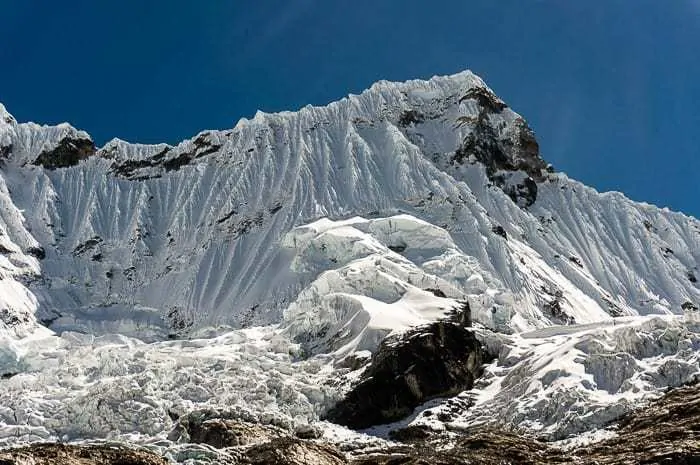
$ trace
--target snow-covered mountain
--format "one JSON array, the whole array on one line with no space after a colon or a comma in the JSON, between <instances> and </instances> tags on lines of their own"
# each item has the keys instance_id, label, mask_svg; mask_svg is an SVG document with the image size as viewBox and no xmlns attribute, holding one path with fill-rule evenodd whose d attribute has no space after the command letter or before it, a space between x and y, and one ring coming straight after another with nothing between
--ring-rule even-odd
<instances>
[{"instance_id":1,"label":"snow-covered mountain","mask_svg":"<svg viewBox=\"0 0 700 465\"><path fill-rule=\"evenodd\" d=\"M310 254L284 238L292 229L325 218L337 220L353 217L384 218L405 214L436 226L426 234L446 238L426 256L404 257L425 272L443 280L444 292L457 298L473 294L488 312L496 305L496 315L482 317L519 330L570 320L583 323L621 315L682 312L682 304L700 301L696 278L700 238L700 224L692 218L630 201L618 193L600 194L560 174L547 173L528 126L470 72L401 84L380 82L365 92L323 107L307 107L295 113L258 114L251 120L241 120L233 130L204 132L176 146L129 144L115 139L97 151L86 134L65 124L53 127L17 123L4 109L0 139L3 153L4 209L5 237L17 246L13 269L24 263L42 278L28 284L38 301L37 316L58 328L105 326L112 316L115 330L144 324L155 331L191 330L215 324L245 325L280 321L284 309L316 278L320 270L289 267L295 253ZM307 246L320 249L311 262L343 265L359 256L341 252L338 258L324 253L322 237ZM417 227L397 220L389 238L400 244Z\"/></svg>"},{"instance_id":2,"label":"snow-covered mountain","mask_svg":"<svg viewBox=\"0 0 700 465\"><path fill-rule=\"evenodd\" d=\"M85 389L62 386L50 400L42 391L12 398L37 375L49 386L60 386L70 374L109 391L103 376L132 376L130 362L115 371L103 347L113 347L124 359L160 367L169 354L205 351L184 358L213 361L228 359L232 344L252 350L244 358L260 383L291 384L302 393L279 411L313 422L341 391L316 387L352 358L369 357L385 336L443 317L468 302L478 332L500 355L488 372L479 395L488 397L490 410L471 411L459 421L477 421L495 413L516 425L528 425L557 438L588 429L572 423L572 412L601 416L591 424L601 424L626 409L610 410L620 390L639 394L686 382L697 374L699 330L693 316L700 304L700 223L692 217L629 200L619 192L600 193L556 171L541 158L532 129L476 76L464 71L456 75L402 83L378 82L366 91L327 105L240 120L232 130L203 132L175 146L132 144L116 139L97 149L88 134L65 124L52 127L18 122L0 105L0 288L3 373L21 374L6 380L5 410L0 417L12 434L25 429L33 437L87 438L93 430L77 420L69 405L83 405ZM169 428L168 411L225 404L215 396L218 371L195 364L197 375L214 389L196 394L133 379L143 392L146 418L134 432L155 437ZM98 436L129 434L134 421L120 416L118 401ZM572 401L543 419L542 391L556 399L555 390ZM211 336L229 331L210 347L175 339ZM676 341L658 350L631 349L654 344L660 339ZM295 362L314 375L308 381L292 373ZM661 381L651 375L670 363L676 368ZM527 404L515 413L504 413L515 397ZM621 362L628 374L611 382ZM546 376L544 392L531 383ZM620 352L639 362L618 361ZM572 359L554 370L554 360ZM61 363L47 363L54 353Z\"/></svg>"}]
</instances>

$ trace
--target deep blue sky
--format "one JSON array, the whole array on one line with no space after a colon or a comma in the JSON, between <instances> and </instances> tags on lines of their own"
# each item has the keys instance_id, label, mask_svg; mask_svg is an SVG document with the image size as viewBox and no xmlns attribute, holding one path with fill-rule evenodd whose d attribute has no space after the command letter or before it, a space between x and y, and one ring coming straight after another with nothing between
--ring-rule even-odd
<instances>
[{"instance_id":1,"label":"deep blue sky","mask_svg":"<svg viewBox=\"0 0 700 465\"><path fill-rule=\"evenodd\" d=\"M123 0L119 2L0 0L0 99L19 120L52 123L67 121L91 133L99 145L113 137L140 142L176 142L206 128L231 128L241 116L252 116L257 108L266 111L296 109L308 103L323 104L360 91L379 79L402 80L452 73L468 68L476 72L535 129L544 157L562 171L601 190L621 190L629 196L700 217L700 0L592 0L579 2L556 0L461 0L429 1L395 0L165 1Z\"/></svg>"}]
</instances>

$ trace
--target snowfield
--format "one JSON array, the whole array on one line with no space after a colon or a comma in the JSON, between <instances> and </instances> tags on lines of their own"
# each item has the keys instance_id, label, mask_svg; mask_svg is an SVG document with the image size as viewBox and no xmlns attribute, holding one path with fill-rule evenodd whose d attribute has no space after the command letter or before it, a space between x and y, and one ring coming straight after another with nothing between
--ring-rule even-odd
<instances>
[{"instance_id":1,"label":"snowfield","mask_svg":"<svg viewBox=\"0 0 700 465\"><path fill-rule=\"evenodd\" d=\"M318 420L360 373L352 361L367 360L386 336L450 315L468 302L477 335L496 357L474 389L452 399L433 399L401 423L455 431L494 421L554 440L583 438L667 388L699 379L700 221L682 214L631 201L619 193L600 193L545 166L526 122L499 100L477 76L467 72L406 83L378 82L366 91L329 105L242 119L230 130L204 132L175 146L130 144L116 139L97 149L87 134L66 124L55 126L19 123L0 106L0 445L37 441L121 440L150 446L180 462L205 461L224 453L201 445L178 444L167 438L181 414L208 408L230 417L276 425L291 431L309 423L320 425L326 437L351 449L380 441L388 426L357 433Z\"/></svg>"},{"instance_id":2,"label":"snowfield","mask_svg":"<svg viewBox=\"0 0 700 465\"><path fill-rule=\"evenodd\" d=\"M430 409L429 416L423 410L411 424L434 425L434 420L442 411L451 414L450 428L454 431L480 424L511 424L550 440L570 439L578 435L603 427L651 399L658 397L665 388L700 381L700 320L695 317L657 316L626 318L614 322L548 328L496 339L493 334L482 334L483 340L500 345L499 358L491 364L475 389L461 394L458 399L468 399L469 407L460 412L458 403L448 401Z\"/></svg>"}]
</instances>

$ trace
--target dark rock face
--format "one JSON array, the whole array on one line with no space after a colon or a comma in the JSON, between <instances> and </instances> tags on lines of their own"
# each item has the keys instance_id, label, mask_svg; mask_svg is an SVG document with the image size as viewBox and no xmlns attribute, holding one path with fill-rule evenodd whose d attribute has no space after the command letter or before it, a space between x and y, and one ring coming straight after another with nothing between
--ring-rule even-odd
<instances>
[{"instance_id":1,"label":"dark rock face","mask_svg":"<svg viewBox=\"0 0 700 465\"><path fill-rule=\"evenodd\" d=\"M194 148L188 151L182 151L178 152L172 147L166 147L155 154L147 158L139 160L128 160L113 164L110 170L116 176L132 180L138 180L159 177L165 172L174 171L192 163L193 161L220 150L223 145L209 141L210 133L204 132L192 141ZM157 168L159 172L146 174L141 171L146 168ZM109 159L114 158L114 154L106 151L102 151L101 156Z\"/></svg>"},{"instance_id":2,"label":"dark rock face","mask_svg":"<svg viewBox=\"0 0 700 465\"><path fill-rule=\"evenodd\" d=\"M167 465L169 461L153 453L141 450L136 450L121 446L109 445L75 445L53 444L35 444L28 446L0 451L0 465L22 465L26 464L39 465Z\"/></svg>"},{"instance_id":3,"label":"dark rock face","mask_svg":"<svg viewBox=\"0 0 700 465\"><path fill-rule=\"evenodd\" d=\"M44 259L46 255L45 250L44 248L39 246L40 247L30 247L25 250L25 253L33 256L40 260Z\"/></svg>"},{"instance_id":4,"label":"dark rock face","mask_svg":"<svg viewBox=\"0 0 700 465\"><path fill-rule=\"evenodd\" d=\"M484 87L475 87L468 90L459 100L460 103L467 99L473 99L477 101L480 106L490 113L500 113L508 106L488 89Z\"/></svg>"},{"instance_id":5,"label":"dark rock face","mask_svg":"<svg viewBox=\"0 0 700 465\"><path fill-rule=\"evenodd\" d=\"M103 241L99 236L95 236L78 245L73 251L73 256L78 256L83 254L89 251L91 251Z\"/></svg>"},{"instance_id":6,"label":"dark rock face","mask_svg":"<svg viewBox=\"0 0 700 465\"><path fill-rule=\"evenodd\" d=\"M430 292L437 297L443 298L447 298L447 296L441 289L437 288L427 288L423 290Z\"/></svg>"},{"instance_id":7,"label":"dark rock face","mask_svg":"<svg viewBox=\"0 0 700 465\"><path fill-rule=\"evenodd\" d=\"M507 106L487 89L473 88L460 101L473 98L481 108L478 117L467 119L461 122L469 125L472 130L452 156L451 164L463 164L472 156L485 166L489 179L500 188L515 202L522 206L530 206L537 198L537 182L544 180L548 169L547 163L540 157L539 146L532 130L522 118L518 118L515 123L515 132L506 134L499 134L488 117L501 113ZM508 172L523 171L527 176L523 180L513 183L508 181L509 176L502 174Z\"/></svg>"},{"instance_id":8,"label":"dark rock face","mask_svg":"<svg viewBox=\"0 0 700 465\"><path fill-rule=\"evenodd\" d=\"M81 161L95 154L96 148L92 140L85 138L76 138L66 137L60 141L54 149L40 153L33 163L35 165L41 166L47 169L51 169L64 168L76 165Z\"/></svg>"},{"instance_id":9,"label":"dark rock face","mask_svg":"<svg viewBox=\"0 0 700 465\"><path fill-rule=\"evenodd\" d=\"M31 320L30 314L22 312L11 311L10 309L0 307L0 322L7 326L11 328L20 325L25 324L29 324Z\"/></svg>"},{"instance_id":10,"label":"dark rock face","mask_svg":"<svg viewBox=\"0 0 700 465\"><path fill-rule=\"evenodd\" d=\"M517 116L511 125L503 125L500 115L509 107L486 87L475 87L468 90L462 96L455 95L448 97L442 102L445 107L472 100L478 107L478 114L458 117L456 121L458 126L471 129L454 152L444 162L454 167L467 163L479 162L484 165L489 180L504 191L517 204L522 207L527 207L533 204L537 197L537 183L547 179L548 174L555 170L540 157L538 143L532 130L523 118ZM440 109L409 108L402 112L396 120L397 126L402 129L419 126L429 120L437 119L444 116ZM420 144L423 136L412 130L406 133L407 137L415 143ZM435 154L434 160L443 162L442 158Z\"/></svg>"},{"instance_id":11,"label":"dark rock face","mask_svg":"<svg viewBox=\"0 0 700 465\"><path fill-rule=\"evenodd\" d=\"M420 443L430 438L433 434L429 427L422 425L411 425L406 427L393 430L389 432L389 438L394 441L405 443Z\"/></svg>"},{"instance_id":12,"label":"dark rock face","mask_svg":"<svg viewBox=\"0 0 700 465\"><path fill-rule=\"evenodd\" d=\"M561 304L563 294L559 289L552 295L552 299L544 304L543 309L546 315L550 316L552 320L559 324L565 324L570 325L576 323L575 318L563 311Z\"/></svg>"},{"instance_id":13,"label":"dark rock face","mask_svg":"<svg viewBox=\"0 0 700 465\"><path fill-rule=\"evenodd\" d=\"M328 420L357 429L398 420L410 414L415 407L434 397L454 395L473 386L473 381L481 375L483 364L488 357L473 332L461 325L446 320L419 327L399 337L390 337L384 341L373 358L369 367L363 374L360 383L352 389L344 399L328 412Z\"/></svg>"},{"instance_id":14,"label":"dark rock face","mask_svg":"<svg viewBox=\"0 0 700 465\"><path fill-rule=\"evenodd\" d=\"M533 204L537 198L538 187L533 178L529 177L523 179L522 182L511 184L504 181L502 184L497 183L499 177L493 177L492 181L496 182L511 199L514 202L518 204L522 207L528 207Z\"/></svg>"},{"instance_id":15,"label":"dark rock face","mask_svg":"<svg viewBox=\"0 0 700 465\"><path fill-rule=\"evenodd\" d=\"M13 148L12 144L10 144L6 146L0 146L0 162L4 162L3 161L8 159L10 154L11 153Z\"/></svg>"},{"instance_id":16,"label":"dark rock face","mask_svg":"<svg viewBox=\"0 0 700 465\"><path fill-rule=\"evenodd\" d=\"M498 225L496 225L491 228L492 232L493 232L498 235L507 240L507 234L505 230L502 226Z\"/></svg>"},{"instance_id":17,"label":"dark rock face","mask_svg":"<svg viewBox=\"0 0 700 465\"><path fill-rule=\"evenodd\" d=\"M399 126L406 127L408 126L422 123L425 119L424 115L415 110L411 109L406 111L400 115L398 122Z\"/></svg>"},{"instance_id":18,"label":"dark rock face","mask_svg":"<svg viewBox=\"0 0 700 465\"><path fill-rule=\"evenodd\" d=\"M685 301L681 306L682 310L687 311L696 311L698 310L698 306L689 301Z\"/></svg>"},{"instance_id":19,"label":"dark rock face","mask_svg":"<svg viewBox=\"0 0 700 465\"><path fill-rule=\"evenodd\" d=\"M497 135L493 127L484 119L480 117L474 124L472 133L466 137L462 144L453 157L454 161L461 162L471 155L475 156L478 161L485 165L488 174L493 176L498 170L513 171L523 171L536 181L543 179L542 170L546 171L547 163L539 156L539 147L532 131L524 120L518 119L518 134L512 138L504 138Z\"/></svg>"}]
</instances>

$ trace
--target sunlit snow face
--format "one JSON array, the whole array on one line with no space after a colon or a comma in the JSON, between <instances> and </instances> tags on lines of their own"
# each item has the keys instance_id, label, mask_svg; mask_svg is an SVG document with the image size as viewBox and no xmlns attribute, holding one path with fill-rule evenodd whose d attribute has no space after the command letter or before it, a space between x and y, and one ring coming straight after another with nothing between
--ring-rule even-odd
<instances>
[{"instance_id":1,"label":"sunlit snow face","mask_svg":"<svg viewBox=\"0 0 700 465\"><path fill-rule=\"evenodd\" d=\"M403 83L380 82L362 93L324 107L306 107L295 113L259 114L228 131L205 131L175 146L130 144L116 139L76 167L44 171L31 166L37 154L69 137L90 137L66 124L52 127L25 123L5 132L12 140L11 161L22 170L3 173L9 194L7 212L8 238L23 251L41 245L48 257L40 262L42 279L31 289L41 302L38 319L52 322L58 331L118 332L155 338L193 334L208 327L279 323L290 304L319 277L299 267L315 263L314 257L298 256L290 267L280 243L293 228L325 218L333 222L358 215L379 221L404 213L435 227L436 236L418 236L436 243L411 246L397 255L414 264L422 275L444 280L437 286L452 298L473 295L475 320L503 331L519 331L549 324L592 322L615 315L680 312L683 304L700 298L688 275L697 261L692 219L634 203L617 194L601 194L555 173L538 185L536 202L524 209L510 199L472 155L456 162L455 154L480 120L500 144L516 144L522 119L503 104L488 112L473 91L490 92L481 79L466 72L453 76ZM385 232L360 231L387 248L403 245L390 243ZM522 185L523 172L515 170L508 180ZM365 241L337 240L348 247L362 247ZM370 251L348 251L338 253L367 257ZM411 110L421 117L402 118Z\"/></svg>"},{"instance_id":2,"label":"sunlit snow face","mask_svg":"<svg viewBox=\"0 0 700 465\"><path fill-rule=\"evenodd\" d=\"M506 107L486 115L477 98L464 98L467 91L486 84L468 72L454 76L401 84L380 82L364 93L324 107L307 107L296 113L259 114L228 131L206 131L176 146L131 144L115 139L90 158L68 168L43 169L33 165L38 154L72 137L90 137L68 125L46 126L0 121L0 151L8 147L8 164L0 173L0 302L5 309L0 364L4 375L0 392L0 441L102 438L129 439L173 450L179 447L164 440L178 415L202 408L224 410L235 417L284 426L313 421L360 375L341 362L350 355L365 363L385 336L442 317L468 301L479 336L499 357L473 393L478 405L454 421L456 429L490 417L533 428L553 438L604 424L644 396L695 377L697 370L697 323L672 318L646 319L634 315L679 314L700 302L698 287L689 277L699 262L696 219L634 202L617 193L600 194L558 173L540 179L535 203L515 203L503 189L526 183L525 171L508 172L500 188L476 155L455 156L480 121L491 142L518 144L519 116ZM57 337L39 324L39 319L61 334ZM210 339L184 340L205 335Z\"/></svg>"}]
</instances>

